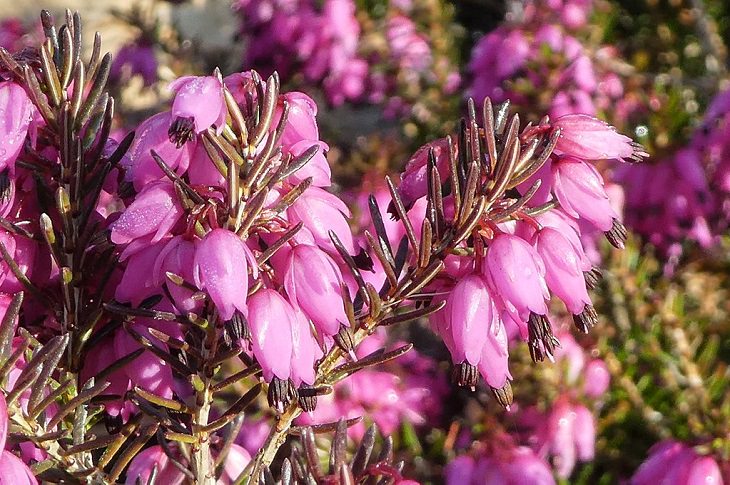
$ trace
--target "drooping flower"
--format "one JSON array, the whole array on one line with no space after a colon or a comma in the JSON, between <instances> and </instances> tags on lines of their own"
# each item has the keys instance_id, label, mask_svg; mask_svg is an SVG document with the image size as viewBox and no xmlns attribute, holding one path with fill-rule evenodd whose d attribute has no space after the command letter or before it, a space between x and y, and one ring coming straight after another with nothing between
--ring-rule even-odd
<instances>
[{"instance_id":1,"label":"drooping flower","mask_svg":"<svg viewBox=\"0 0 730 485\"><path fill-rule=\"evenodd\" d=\"M5 450L0 455L0 482L16 485L38 485L38 482L32 472L22 460L9 451Z\"/></svg>"},{"instance_id":2,"label":"drooping flower","mask_svg":"<svg viewBox=\"0 0 730 485\"><path fill-rule=\"evenodd\" d=\"M152 235L150 242L155 243L167 235L184 213L172 182L163 180L146 185L130 205L111 226L111 241L116 244L125 244L142 237Z\"/></svg>"},{"instance_id":3,"label":"drooping flower","mask_svg":"<svg viewBox=\"0 0 730 485\"><path fill-rule=\"evenodd\" d=\"M569 114L557 118L552 124L554 130L560 129L560 135L557 142L556 151L565 155L587 160L615 159L622 161L641 161L647 154L628 137L617 132L615 128L601 120L584 114Z\"/></svg>"},{"instance_id":4,"label":"drooping flower","mask_svg":"<svg viewBox=\"0 0 730 485\"><path fill-rule=\"evenodd\" d=\"M254 279L258 273L258 267L249 249L235 233L224 229L213 229L201 240L196 242L195 254L193 262L193 274L195 285L202 290L206 291L215 305L221 318L225 321L230 320L237 311L245 316L247 312L246 302L249 285L248 270L250 266Z\"/></svg>"},{"instance_id":5,"label":"drooping flower","mask_svg":"<svg viewBox=\"0 0 730 485\"><path fill-rule=\"evenodd\" d=\"M178 148L192 139L198 134L214 125L218 134L222 132L225 123L227 112L223 91L223 81L217 76L183 76L170 84L169 89L176 94L171 109L171 122L168 133L171 142L175 143Z\"/></svg>"},{"instance_id":6,"label":"drooping flower","mask_svg":"<svg viewBox=\"0 0 730 485\"><path fill-rule=\"evenodd\" d=\"M296 305L311 319L318 331L328 336L335 335L339 330L341 325L349 326L349 322L344 310L342 296L341 285L344 281L339 268L327 254L315 246L304 244L297 244L289 253L286 264L286 271L284 275L284 286L291 301Z\"/></svg>"},{"instance_id":7,"label":"drooping flower","mask_svg":"<svg viewBox=\"0 0 730 485\"><path fill-rule=\"evenodd\" d=\"M348 252L354 255L356 251L352 234L346 219L352 215L344 202L334 195L318 187L309 187L287 210L287 215L292 225L302 221L305 228L309 230L317 244L331 254L338 254L329 234L331 229L339 238Z\"/></svg>"}]
</instances>

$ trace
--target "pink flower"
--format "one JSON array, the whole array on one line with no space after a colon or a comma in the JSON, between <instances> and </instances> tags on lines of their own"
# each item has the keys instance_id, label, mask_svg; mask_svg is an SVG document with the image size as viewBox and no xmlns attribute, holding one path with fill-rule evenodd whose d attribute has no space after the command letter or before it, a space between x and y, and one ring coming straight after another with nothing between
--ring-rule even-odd
<instances>
[{"instance_id":1,"label":"pink flower","mask_svg":"<svg viewBox=\"0 0 730 485\"><path fill-rule=\"evenodd\" d=\"M246 301L248 290L248 268L250 264L254 278L258 276L258 269L255 259L248 248L236 234L230 231L222 229L213 229L201 240L196 242L195 254L193 264L193 276L195 284L198 288L207 292L215 305L223 321L231 320L236 310L245 316L247 314Z\"/></svg>"},{"instance_id":2,"label":"pink flower","mask_svg":"<svg viewBox=\"0 0 730 485\"><path fill-rule=\"evenodd\" d=\"M299 307L312 321L319 332L328 336L335 335L339 330L341 325L349 326L349 322L344 310L340 284L344 281L339 268L326 253L315 246L304 244L299 244L290 251L286 264L286 271L284 275L284 286L289 297L293 304Z\"/></svg>"},{"instance_id":3,"label":"pink flower","mask_svg":"<svg viewBox=\"0 0 730 485\"><path fill-rule=\"evenodd\" d=\"M0 391L0 450L4 450L8 431L8 419L7 404L3 393Z\"/></svg>"},{"instance_id":4,"label":"pink flower","mask_svg":"<svg viewBox=\"0 0 730 485\"><path fill-rule=\"evenodd\" d=\"M655 444L649 451L649 456L639 468L630 481L630 485L651 485L657 483L670 483L694 485L707 484L723 484L723 479L718 465L713 457L699 455L695 449L683 443L669 440Z\"/></svg>"},{"instance_id":5,"label":"pink flower","mask_svg":"<svg viewBox=\"0 0 730 485\"><path fill-rule=\"evenodd\" d=\"M287 103L289 107L286 126L282 135L281 142L286 147L292 147L298 143L304 141L308 141L310 145L315 143L319 138L319 133L316 118L318 109L315 101L310 97L302 92L287 92L280 96L279 103L272 122L274 128L278 125L283 109L283 102Z\"/></svg>"},{"instance_id":6,"label":"pink flower","mask_svg":"<svg viewBox=\"0 0 730 485\"><path fill-rule=\"evenodd\" d=\"M222 473L216 484L219 485L229 485L235 482L239 475L243 472L245 468L251 460L251 456L248 451L239 445L234 443L229 450L224 464Z\"/></svg>"},{"instance_id":7,"label":"pink flower","mask_svg":"<svg viewBox=\"0 0 730 485\"><path fill-rule=\"evenodd\" d=\"M466 361L473 365L477 365L481 359L482 350L486 343L488 334L499 322L496 308L486 283L480 276L470 275L460 280L448 296L446 306L443 310L446 314L446 328L451 334L451 341L453 341L453 351L452 358L457 364Z\"/></svg>"},{"instance_id":8,"label":"pink flower","mask_svg":"<svg viewBox=\"0 0 730 485\"><path fill-rule=\"evenodd\" d=\"M288 301L277 292L270 289L261 289L249 299L249 315L248 320L253 337L253 352L263 371L264 378L269 382L275 377L281 380L291 379L297 387L301 382L312 385L314 377L313 367L316 343L314 342L305 319L300 317Z\"/></svg>"},{"instance_id":9,"label":"pink flower","mask_svg":"<svg viewBox=\"0 0 730 485\"><path fill-rule=\"evenodd\" d=\"M166 164L175 172L181 176L187 169L195 146L192 142L179 147L169 141L168 130L173 120L169 111L155 115L142 122L136 130L136 136L128 152L129 158L122 164L126 170L125 179L133 182L136 190L140 191L150 182L165 178L164 173L152 157L151 153L153 149Z\"/></svg>"},{"instance_id":10,"label":"pink flower","mask_svg":"<svg viewBox=\"0 0 730 485\"><path fill-rule=\"evenodd\" d=\"M559 118L553 122L553 129L560 129L561 133L556 147L556 151L563 154L587 160L616 159L622 161L630 160L635 161L640 161L642 156L647 156L644 152L634 144L630 138L617 132L614 127L594 117L582 114L569 114Z\"/></svg>"},{"instance_id":11,"label":"pink flower","mask_svg":"<svg viewBox=\"0 0 730 485\"><path fill-rule=\"evenodd\" d=\"M349 209L338 197L318 187L309 187L287 210L288 221L294 224L300 222L311 232L316 244L332 254L337 254L335 247L329 236L329 231L332 230L339 238L348 252L354 255L356 251L354 242L350 228L346 218L351 216Z\"/></svg>"},{"instance_id":12,"label":"pink flower","mask_svg":"<svg viewBox=\"0 0 730 485\"><path fill-rule=\"evenodd\" d=\"M167 278L166 273L172 273L180 277L187 283L192 283L194 279L193 267L194 267L195 244L191 241L185 239L181 236L176 236L169 241L160 252L155 260L152 273L154 286L158 288L165 284L176 308L182 312L197 312L202 305L201 301L192 298L195 293L193 289L187 288L174 283Z\"/></svg>"},{"instance_id":13,"label":"pink flower","mask_svg":"<svg viewBox=\"0 0 730 485\"><path fill-rule=\"evenodd\" d=\"M39 483L29 468L22 460L9 451L3 451L0 455L0 482L15 485L36 485Z\"/></svg>"},{"instance_id":14,"label":"pink flower","mask_svg":"<svg viewBox=\"0 0 730 485\"><path fill-rule=\"evenodd\" d=\"M171 122L168 133L170 141L181 147L185 142L194 139L195 135L204 131L214 125L219 135L222 131L226 121L227 109L224 98L222 81L216 76L186 76L173 81L169 87L176 94L171 110Z\"/></svg>"},{"instance_id":15,"label":"pink flower","mask_svg":"<svg viewBox=\"0 0 730 485\"><path fill-rule=\"evenodd\" d=\"M137 454L131 462L127 471L125 485L134 485L137 483L147 483L151 474L153 469L157 469L157 483L163 483L167 485L178 485L183 483L185 476L170 460L160 445L154 445Z\"/></svg>"},{"instance_id":16,"label":"pink flower","mask_svg":"<svg viewBox=\"0 0 730 485\"><path fill-rule=\"evenodd\" d=\"M14 175L15 161L24 143L35 108L22 86L10 81L0 82L0 172L9 169L10 173Z\"/></svg>"},{"instance_id":17,"label":"pink flower","mask_svg":"<svg viewBox=\"0 0 730 485\"><path fill-rule=\"evenodd\" d=\"M492 291L504 303L505 313L516 322L527 322L531 313L542 315L547 315L547 307L545 301L549 296L545 280L545 266L538 253L524 240L516 236L508 234L500 234L494 238L488 247L486 257L483 262L482 270Z\"/></svg>"},{"instance_id":18,"label":"pink flower","mask_svg":"<svg viewBox=\"0 0 730 485\"><path fill-rule=\"evenodd\" d=\"M406 208L410 208L416 200L427 195L428 191L428 162L430 150L433 150L435 156L437 169L443 181L445 181L449 174L449 160L448 145L446 137L426 144L419 148L406 164L406 166L401 176L401 182L398 188L398 192L401 197Z\"/></svg>"},{"instance_id":19,"label":"pink flower","mask_svg":"<svg viewBox=\"0 0 730 485\"><path fill-rule=\"evenodd\" d=\"M583 313L586 306L591 306L591 300L588 294L581 264L580 254L583 248L577 249L561 232L546 226L536 234L535 246L545 265L545 278L548 288L564 302L569 312L576 316Z\"/></svg>"},{"instance_id":20,"label":"pink flower","mask_svg":"<svg viewBox=\"0 0 730 485\"><path fill-rule=\"evenodd\" d=\"M552 168L554 192L563 210L573 217L584 219L602 231L610 231L618 217L611 205L609 198L604 189L602 177L595 168L578 159L570 157L563 157L559 160L552 163Z\"/></svg>"},{"instance_id":21,"label":"pink flower","mask_svg":"<svg viewBox=\"0 0 730 485\"><path fill-rule=\"evenodd\" d=\"M588 397L598 398L603 395L607 390L609 386L611 377L608 369L604 361L600 359L594 359L587 364L584 373L584 391Z\"/></svg>"},{"instance_id":22,"label":"pink flower","mask_svg":"<svg viewBox=\"0 0 730 485\"><path fill-rule=\"evenodd\" d=\"M583 462L593 460L595 453L596 427L595 420L592 412L584 406L580 405L573 406L574 418L574 423L573 438L576 449L578 459Z\"/></svg>"},{"instance_id":23,"label":"pink flower","mask_svg":"<svg viewBox=\"0 0 730 485\"><path fill-rule=\"evenodd\" d=\"M155 243L167 235L184 213L172 182L166 181L159 181L147 185L137 196L131 204L111 226L111 241L116 244L126 244L135 239L152 234L151 243Z\"/></svg>"}]
</instances>

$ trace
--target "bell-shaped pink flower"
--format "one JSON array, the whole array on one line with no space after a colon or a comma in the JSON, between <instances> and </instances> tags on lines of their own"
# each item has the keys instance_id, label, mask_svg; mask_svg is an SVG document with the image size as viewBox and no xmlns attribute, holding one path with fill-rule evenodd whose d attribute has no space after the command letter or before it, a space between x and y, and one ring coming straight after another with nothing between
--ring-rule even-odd
<instances>
[{"instance_id":1,"label":"bell-shaped pink flower","mask_svg":"<svg viewBox=\"0 0 730 485\"><path fill-rule=\"evenodd\" d=\"M121 280L115 289L114 298L120 302L131 302L134 306L138 305L146 298L160 292L159 286L155 285L152 269L160 253L167 243L166 239L153 244L148 244L130 256L126 261L126 266Z\"/></svg>"},{"instance_id":2,"label":"bell-shaped pink flower","mask_svg":"<svg viewBox=\"0 0 730 485\"><path fill-rule=\"evenodd\" d=\"M687 449L686 445L675 441L669 440L655 444L649 451L649 456L640 466L629 482L632 485L653 485L662 482L672 468L672 464L677 462L680 457Z\"/></svg>"},{"instance_id":3,"label":"bell-shaped pink flower","mask_svg":"<svg viewBox=\"0 0 730 485\"><path fill-rule=\"evenodd\" d=\"M442 181L446 180L450 171L448 145L446 138L441 138L420 147L408 161L401 176L401 181L398 187L398 193L407 209L418 199L427 195L428 191L428 167L429 153L433 150L436 161L436 166Z\"/></svg>"},{"instance_id":4,"label":"bell-shaped pink flower","mask_svg":"<svg viewBox=\"0 0 730 485\"><path fill-rule=\"evenodd\" d=\"M575 419L576 415L573 411L572 407L566 400L560 400L554 406L548 418L548 431L550 450L556 470L558 476L564 479L570 475L575 465L577 457L574 441Z\"/></svg>"},{"instance_id":5,"label":"bell-shaped pink flower","mask_svg":"<svg viewBox=\"0 0 730 485\"><path fill-rule=\"evenodd\" d=\"M448 296L445 308L448 330L451 334L455 353L451 356L456 364L466 361L473 365L477 365L481 359L482 350L486 343L489 331L493 328L498 317L495 305L486 283L482 277L473 274L460 280Z\"/></svg>"},{"instance_id":6,"label":"bell-shaped pink flower","mask_svg":"<svg viewBox=\"0 0 730 485\"><path fill-rule=\"evenodd\" d=\"M555 480L548 464L537 456L527 447L517 447L513 452L512 457L504 462L501 466L506 480L502 481L497 480L491 483L507 483L541 485L555 485Z\"/></svg>"},{"instance_id":7,"label":"bell-shaped pink flower","mask_svg":"<svg viewBox=\"0 0 730 485\"><path fill-rule=\"evenodd\" d=\"M172 370L168 364L150 351L146 351L124 367L123 370L133 385L138 386L154 394L168 399L172 398L173 390L173 383ZM114 340L114 349L117 359L121 359L143 347L127 332L121 329L116 332ZM149 320L144 323L140 322L132 326L135 331L151 340L157 347L167 351L167 346L148 334L145 327L160 327L159 322ZM175 332L171 329L172 325L166 325L159 329L176 337Z\"/></svg>"},{"instance_id":8,"label":"bell-shaped pink flower","mask_svg":"<svg viewBox=\"0 0 730 485\"><path fill-rule=\"evenodd\" d=\"M582 405L575 405L573 408L574 415L573 438L577 454L577 459L584 462L593 460L595 453L596 427L594 415L589 409Z\"/></svg>"},{"instance_id":9,"label":"bell-shaped pink flower","mask_svg":"<svg viewBox=\"0 0 730 485\"><path fill-rule=\"evenodd\" d=\"M111 241L117 244L125 244L135 239L154 234L150 242L155 243L168 234L184 213L172 182L166 181L159 181L147 185L135 198L131 204L111 226Z\"/></svg>"},{"instance_id":10,"label":"bell-shaped pink flower","mask_svg":"<svg viewBox=\"0 0 730 485\"><path fill-rule=\"evenodd\" d=\"M185 239L181 236L176 236L169 241L160 252L155 260L152 273L154 286L160 287L165 284L176 308L182 312L197 312L202 304L201 300L196 300L192 298L195 293L193 289L187 288L177 284L167 278L166 274L171 273L180 277L186 282L192 284L194 280L193 272L195 249L195 244L191 241Z\"/></svg>"},{"instance_id":11,"label":"bell-shaped pink flower","mask_svg":"<svg viewBox=\"0 0 730 485\"><path fill-rule=\"evenodd\" d=\"M178 147L182 146L185 142L193 139L195 135L215 125L218 135L222 132L226 120L227 110L224 97L222 80L215 76L186 76L173 81L169 87L176 94L171 109L171 122L168 133L171 142L175 143Z\"/></svg>"},{"instance_id":12,"label":"bell-shaped pink flower","mask_svg":"<svg viewBox=\"0 0 730 485\"><path fill-rule=\"evenodd\" d=\"M251 460L251 456L247 450L239 445L235 443L231 445L226 458L221 475L217 482L217 485L230 485L234 483L238 477L244 470Z\"/></svg>"},{"instance_id":13,"label":"bell-shaped pink flower","mask_svg":"<svg viewBox=\"0 0 730 485\"><path fill-rule=\"evenodd\" d=\"M584 219L602 231L610 231L618 217L610 203L609 198L603 186L603 179L595 168L576 158L570 157L563 157L558 161L552 163L553 189L562 209L571 216Z\"/></svg>"},{"instance_id":14,"label":"bell-shaped pink flower","mask_svg":"<svg viewBox=\"0 0 730 485\"><path fill-rule=\"evenodd\" d=\"M324 154L330 149L326 143L319 141L302 140L289 147L287 151L294 157L298 157L313 146L317 146L318 149L314 156L302 167L287 178L287 181L293 184L297 184L310 177L312 178L312 185L318 187L329 187L331 184L331 171L330 166Z\"/></svg>"},{"instance_id":15,"label":"bell-shaped pink flower","mask_svg":"<svg viewBox=\"0 0 730 485\"><path fill-rule=\"evenodd\" d=\"M356 251L352 233L346 218L351 216L350 212L344 202L336 196L318 187L309 187L287 210L288 221L294 224L301 222L310 231L318 246L333 254L338 254L328 234L331 229L339 238L348 252L354 255Z\"/></svg>"},{"instance_id":16,"label":"bell-shaped pink flower","mask_svg":"<svg viewBox=\"0 0 730 485\"><path fill-rule=\"evenodd\" d=\"M614 127L591 116L583 114L567 114L555 120L552 124L554 129L560 129L561 133L556 148L556 152L586 160L616 159L623 161L627 160L640 161L642 156L647 156L640 147L634 144L630 138L617 132Z\"/></svg>"},{"instance_id":17,"label":"bell-shaped pink flower","mask_svg":"<svg viewBox=\"0 0 730 485\"><path fill-rule=\"evenodd\" d=\"M166 177L151 155L153 149L171 170L181 176L187 170L195 145L191 142L179 147L169 141L168 130L172 120L169 111L155 115L142 122L137 129L135 138L128 152L128 159L123 161L122 165L126 170L125 179L133 182L135 190L140 191L149 183Z\"/></svg>"},{"instance_id":18,"label":"bell-shaped pink flower","mask_svg":"<svg viewBox=\"0 0 730 485\"><path fill-rule=\"evenodd\" d=\"M213 229L203 239L197 242L193 264L193 273L194 281L197 287L207 292L215 305L221 318L225 321L230 320L236 310L246 315L246 300L249 286L248 275L248 267L251 266L254 278L258 273L258 269L255 259L248 248L236 234L224 229Z\"/></svg>"},{"instance_id":19,"label":"bell-shaped pink flower","mask_svg":"<svg viewBox=\"0 0 730 485\"><path fill-rule=\"evenodd\" d=\"M294 308L276 291L269 289L261 289L251 296L248 303L248 322L251 330L253 343L253 352L263 371L265 381L271 381L274 376L285 381L291 377L291 361L293 349L292 332L293 326L298 325L297 318Z\"/></svg>"},{"instance_id":20,"label":"bell-shaped pink flower","mask_svg":"<svg viewBox=\"0 0 730 485\"><path fill-rule=\"evenodd\" d=\"M505 327L502 321L495 317L491 326L488 330L487 338L482 350L478 368L479 372L489 386L495 389L501 389L506 385L507 381L512 379L508 366L508 338Z\"/></svg>"},{"instance_id":21,"label":"bell-shaped pink flower","mask_svg":"<svg viewBox=\"0 0 730 485\"><path fill-rule=\"evenodd\" d=\"M173 464L160 445L153 445L136 455L131 462L127 471L125 485L134 485L138 483L147 483L153 470L156 469L156 483L171 485L181 485L185 479L185 475Z\"/></svg>"},{"instance_id":22,"label":"bell-shaped pink flower","mask_svg":"<svg viewBox=\"0 0 730 485\"><path fill-rule=\"evenodd\" d=\"M9 451L5 450L0 455L0 483L16 485L38 485L38 481L25 463L19 458Z\"/></svg>"},{"instance_id":23,"label":"bell-shaped pink flower","mask_svg":"<svg viewBox=\"0 0 730 485\"><path fill-rule=\"evenodd\" d=\"M331 336L336 334L339 330L341 325L349 326L349 322L345 313L341 293L341 285L343 278L339 268L327 253L315 246L306 244L299 244L289 252L284 277L284 286L291 302L298 307L311 319L318 331L324 335Z\"/></svg>"},{"instance_id":24,"label":"bell-shaped pink flower","mask_svg":"<svg viewBox=\"0 0 730 485\"><path fill-rule=\"evenodd\" d=\"M575 315L581 314L586 305L591 305L591 300L587 292L584 276L581 266L580 255L573 244L561 232L546 226L536 234L535 246L545 265L545 278L548 288L559 298L564 302L569 312Z\"/></svg>"},{"instance_id":25,"label":"bell-shaped pink flower","mask_svg":"<svg viewBox=\"0 0 730 485\"><path fill-rule=\"evenodd\" d=\"M584 373L584 391L587 396L597 398L603 395L607 390L609 386L611 377L610 373L604 361L600 359L594 359L586 365Z\"/></svg>"},{"instance_id":26,"label":"bell-shaped pink flower","mask_svg":"<svg viewBox=\"0 0 730 485\"><path fill-rule=\"evenodd\" d=\"M276 127L281 117L284 102L285 100L289 107L286 126L282 135L281 141L284 146L290 150L293 146L302 141L307 141L312 144L319 140L319 133L316 120L317 110L316 102L312 98L305 94L300 92L289 92L281 95L272 123L272 127Z\"/></svg>"},{"instance_id":27,"label":"bell-shaped pink flower","mask_svg":"<svg viewBox=\"0 0 730 485\"><path fill-rule=\"evenodd\" d=\"M539 255L531 245L519 237L509 234L500 234L495 237L489 245L483 263L482 270L493 293L499 297L504 304L505 311L515 322L527 322L531 313L542 315L547 315L547 307L545 301L549 296L545 280L545 266Z\"/></svg>"},{"instance_id":28,"label":"bell-shaped pink flower","mask_svg":"<svg viewBox=\"0 0 730 485\"><path fill-rule=\"evenodd\" d=\"M295 321L292 325L291 330L292 351L291 362L291 379L296 387L303 383L309 385L314 383L316 376L314 365L317 360L322 357L323 353L311 331L309 321L303 313L295 309Z\"/></svg>"},{"instance_id":29,"label":"bell-shaped pink flower","mask_svg":"<svg viewBox=\"0 0 730 485\"><path fill-rule=\"evenodd\" d=\"M11 81L0 82L0 173L9 168L11 176L14 173L15 161L24 143L35 108L23 87Z\"/></svg>"}]
</instances>

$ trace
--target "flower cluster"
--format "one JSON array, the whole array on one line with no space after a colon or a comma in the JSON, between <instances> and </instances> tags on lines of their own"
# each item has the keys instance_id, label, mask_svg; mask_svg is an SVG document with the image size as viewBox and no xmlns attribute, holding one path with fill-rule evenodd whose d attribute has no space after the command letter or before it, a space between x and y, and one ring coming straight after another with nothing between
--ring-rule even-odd
<instances>
[{"instance_id":1,"label":"flower cluster","mask_svg":"<svg viewBox=\"0 0 730 485\"><path fill-rule=\"evenodd\" d=\"M315 102L302 93L278 94L277 77L264 81L254 72L245 72L222 79L217 76L181 78L170 86L176 94L170 110L143 121L126 160L126 181L139 191L111 227L110 241L123 247L120 260L127 264L115 294L117 301L137 306L152 295L165 295L153 308L178 313L193 319L210 314L212 309L234 338L248 341L270 387L271 400L281 409L288 404L299 386L314 384L314 363L349 323L342 301L342 278L338 255L328 232L333 230L350 255L357 253L345 216L350 212L338 198L323 189L331 184L329 167L323 155L328 146L319 140ZM239 162L244 166L220 164L213 145L223 131L230 106L236 105L245 118L252 116L245 110L266 109L266 130L250 126L247 149L250 158ZM171 338L183 339L178 323L148 323ZM249 170L248 186L241 186L233 171ZM259 189L265 183L256 201L245 202L246 193ZM163 386L170 398L172 381ZM123 346L121 354L134 350ZM265 93L261 100L256 93Z\"/></svg>"},{"instance_id":2,"label":"flower cluster","mask_svg":"<svg viewBox=\"0 0 730 485\"><path fill-rule=\"evenodd\" d=\"M355 3L351 0L326 0L320 4L309 0L241 0L237 5L242 17L242 33L247 45L244 65L254 67L264 73L276 71L286 78L299 69L309 83L322 85L330 102L336 105L342 104L345 100L358 100L364 95L369 64L358 53L360 26L355 16Z\"/></svg>"},{"instance_id":3,"label":"flower cluster","mask_svg":"<svg viewBox=\"0 0 730 485\"><path fill-rule=\"evenodd\" d=\"M667 440L658 443L651 448L649 456L630 479L630 485L647 485L656 483L721 484L730 479L730 474L727 463L719 464L717 460L712 456L699 451L693 447L681 442L671 440Z\"/></svg>"},{"instance_id":4,"label":"flower cluster","mask_svg":"<svg viewBox=\"0 0 730 485\"><path fill-rule=\"evenodd\" d=\"M498 443L496 441L488 450L475 456L467 454L456 457L446 467L444 471L444 477L446 485L475 485L483 483L528 483L536 485L552 485L556 483L548 464L537 456L530 448L513 445L507 438Z\"/></svg>"},{"instance_id":5,"label":"flower cluster","mask_svg":"<svg viewBox=\"0 0 730 485\"><path fill-rule=\"evenodd\" d=\"M556 386L559 391L558 397L542 412L536 405L517 410L516 420L521 440L527 444L541 457L545 459L552 455L552 463L558 477L566 479L570 476L577 462L592 461L595 455L596 419L592 410L594 402L601 398L607 390L610 380L610 375L605 363L600 359L588 359L585 350L567 333L560 334L561 347L556 354L557 364L563 371Z\"/></svg>"},{"instance_id":6,"label":"flower cluster","mask_svg":"<svg viewBox=\"0 0 730 485\"><path fill-rule=\"evenodd\" d=\"M481 140L475 121L461 137L457 145L447 138L424 146L408 161L398 191L404 208L411 208L409 238L429 240L434 230L433 213L438 210L446 220L473 215L462 209L455 195L445 195L439 200L433 201L434 181L462 177L468 187L483 187L481 193L488 193L496 187L504 192L494 205L476 218L469 240L457 245L443 261L444 270L427 288L439 310L430 316L431 324L449 349L455 365L455 378L461 385L474 386L480 373L502 402L511 401L508 364L508 336L515 335L528 342L533 360L553 359L558 342L548 316L548 304L551 294L563 301L579 329L585 332L596 323L597 316L588 293L601 273L591 264L580 241L579 220L604 232L611 245L622 248L627 233L610 203L600 175L590 163L595 160L608 159L639 161L644 154L640 147L605 123L585 115L565 115L552 122L545 119L537 126L528 126L518 136L518 117L507 123L504 109L499 112L500 122L494 125L505 149L497 159L489 100L485 103L486 139ZM538 146L544 147L533 163L510 161L508 157L533 156ZM488 153L480 154L478 146L488 147ZM507 181L503 173L516 169ZM472 160L460 167L457 160Z\"/></svg>"},{"instance_id":7,"label":"flower cluster","mask_svg":"<svg viewBox=\"0 0 730 485\"><path fill-rule=\"evenodd\" d=\"M667 269L674 267L688 240L706 250L717 243L719 235L726 231L730 223L728 169L730 146L727 135L730 128L730 90L718 94L710 105L700 126L696 128L688 143L658 162L639 167L630 173L619 169L614 176L627 190L628 196L626 200L627 222L639 234L669 257ZM651 187L640 197L636 194L635 189L642 186ZM670 192L665 189L670 183L673 188Z\"/></svg>"},{"instance_id":8,"label":"flower cluster","mask_svg":"<svg viewBox=\"0 0 730 485\"><path fill-rule=\"evenodd\" d=\"M585 22L585 16L590 10L590 2L541 1L529 3L525 13L518 21L502 25L479 40L472 51L469 66L469 80L468 95L480 101L487 96L498 102L508 99L527 108L534 106L546 107L551 118L571 113L582 113L594 116L621 100L624 92L622 80L609 65L617 63L617 51L609 46L601 46L593 52L562 27ZM573 20L566 23L566 17Z\"/></svg>"}]
</instances>

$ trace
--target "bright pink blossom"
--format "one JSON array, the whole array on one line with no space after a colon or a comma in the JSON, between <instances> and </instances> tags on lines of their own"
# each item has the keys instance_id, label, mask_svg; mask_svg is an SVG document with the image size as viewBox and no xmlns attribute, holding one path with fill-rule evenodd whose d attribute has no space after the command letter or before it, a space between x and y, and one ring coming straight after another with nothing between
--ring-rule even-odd
<instances>
[{"instance_id":1,"label":"bright pink blossom","mask_svg":"<svg viewBox=\"0 0 730 485\"><path fill-rule=\"evenodd\" d=\"M168 181L159 181L145 186L131 204L111 226L111 241L116 244L126 244L135 239L149 235L153 235L150 242L155 243L167 235L183 214L183 210L173 184Z\"/></svg>"},{"instance_id":2,"label":"bright pink blossom","mask_svg":"<svg viewBox=\"0 0 730 485\"><path fill-rule=\"evenodd\" d=\"M250 250L236 234L224 229L213 229L204 238L196 243L195 254L193 264L193 274L195 285L208 293L223 320L230 320L236 310L246 316L246 301L249 285L248 269L250 265L254 278L258 274L258 268Z\"/></svg>"},{"instance_id":3,"label":"bright pink blossom","mask_svg":"<svg viewBox=\"0 0 730 485\"><path fill-rule=\"evenodd\" d=\"M343 281L342 275L339 268L327 253L315 246L304 244L299 244L290 251L286 264L286 271L284 275L284 286L291 301L303 311L312 321L319 332L329 336L335 335L339 330L341 325L349 326L349 322L345 313L340 286Z\"/></svg>"},{"instance_id":4,"label":"bright pink blossom","mask_svg":"<svg viewBox=\"0 0 730 485\"><path fill-rule=\"evenodd\" d=\"M9 451L5 450L0 455L0 483L16 485L36 485L39 483L29 468L22 460Z\"/></svg>"},{"instance_id":5,"label":"bright pink blossom","mask_svg":"<svg viewBox=\"0 0 730 485\"><path fill-rule=\"evenodd\" d=\"M170 140L179 146L210 127L215 125L218 135L222 132L226 120L227 110L224 98L222 80L216 76L184 76L172 82L168 88L176 94L171 109L171 124L169 130Z\"/></svg>"},{"instance_id":6,"label":"bright pink blossom","mask_svg":"<svg viewBox=\"0 0 730 485\"><path fill-rule=\"evenodd\" d=\"M624 161L633 157L636 150L635 146L630 138L617 132L615 128L601 120L584 114L569 114L556 119L552 124L554 129L560 129L560 136L556 147L556 151L563 154L587 160L615 159Z\"/></svg>"},{"instance_id":7,"label":"bright pink blossom","mask_svg":"<svg viewBox=\"0 0 730 485\"><path fill-rule=\"evenodd\" d=\"M10 81L0 82L0 172L9 169L11 174L14 173L15 161L24 143L35 108L22 86Z\"/></svg>"}]
</instances>

